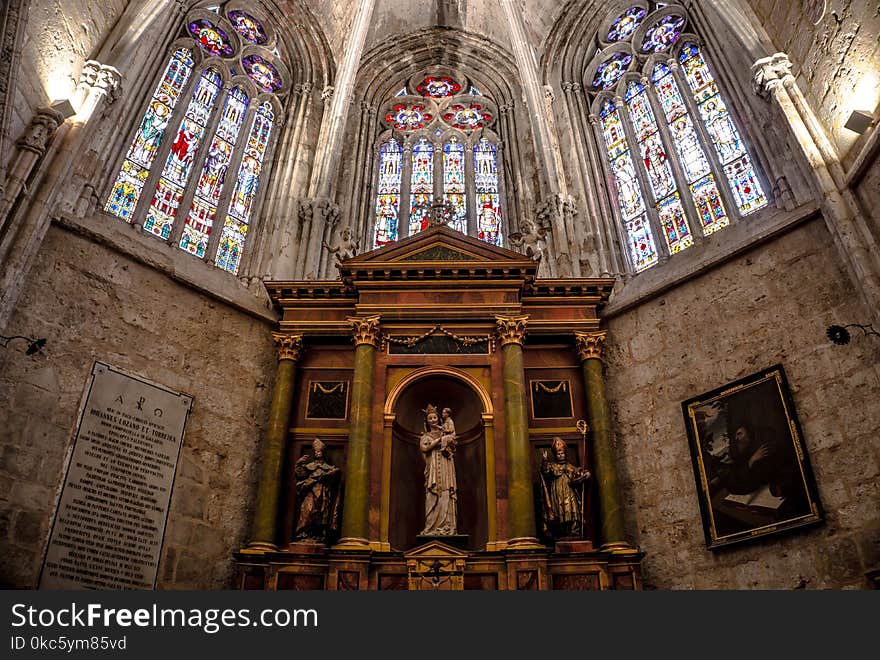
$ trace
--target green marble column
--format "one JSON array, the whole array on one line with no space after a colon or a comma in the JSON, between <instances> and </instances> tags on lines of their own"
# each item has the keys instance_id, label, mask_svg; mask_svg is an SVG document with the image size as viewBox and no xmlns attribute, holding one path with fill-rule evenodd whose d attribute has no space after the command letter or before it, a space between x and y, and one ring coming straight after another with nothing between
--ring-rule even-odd
<instances>
[{"instance_id":1,"label":"green marble column","mask_svg":"<svg viewBox=\"0 0 880 660\"><path fill-rule=\"evenodd\" d=\"M257 492L251 540L245 552L264 552L277 550L275 539L278 517L281 477L284 459L284 452L293 404L293 390L295 381L296 363L303 352L302 335L273 334L277 349L279 362L274 385L268 425L263 446L261 471Z\"/></svg>"},{"instance_id":2,"label":"green marble column","mask_svg":"<svg viewBox=\"0 0 880 660\"><path fill-rule=\"evenodd\" d=\"M588 414L592 440L593 477L597 484L600 514L600 539L602 549L624 549L630 547L625 539L622 506L614 455L611 416L607 400L603 373L602 356L606 332L583 333L577 332L575 336L578 354L582 362L586 390Z\"/></svg>"},{"instance_id":3,"label":"green marble column","mask_svg":"<svg viewBox=\"0 0 880 660\"><path fill-rule=\"evenodd\" d=\"M496 327L501 345L502 356L508 474L508 526L509 544L512 548L537 546L534 504L532 488L531 461L522 345L526 330L528 316L508 317L497 316Z\"/></svg>"},{"instance_id":4,"label":"green marble column","mask_svg":"<svg viewBox=\"0 0 880 660\"><path fill-rule=\"evenodd\" d=\"M370 468L371 448L371 417L375 352L380 340L379 316L359 318L349 318L356 346L353 381L351 393L350 432L346 455L345 476L345 486L342 521L342 537L337 547L368 548L369 526Z\"/></svg>"}]
</instances>

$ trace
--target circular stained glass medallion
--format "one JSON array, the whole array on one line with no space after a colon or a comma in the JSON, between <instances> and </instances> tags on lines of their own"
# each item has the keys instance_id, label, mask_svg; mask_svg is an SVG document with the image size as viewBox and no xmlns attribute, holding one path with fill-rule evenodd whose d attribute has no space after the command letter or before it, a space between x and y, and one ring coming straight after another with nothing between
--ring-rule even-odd
<instances>
[{"instance_id":1,"label":"circular stained glass medallion","mask_svg":"<svg viewBox=\"0 0 880 660\"><path fill-rule=\"evenodd\" d=\"M242 58L242 64L248 76L263 90L269 92L276 92L282 87L282 79L276 67L269 61L257 54L252 54Z\"/></svg>"},{"instance_id":2,"label":"circular stained glass medallion","mask_svg":"<svg viewBox=\"0 0 880 660\"><path fill-rule=\"evenodd\" d=\"M233 47L226 32L221 28L217 26L208 19L201 18L191 21L188 25L188 31L199 43L202 48L212 55L217 56L228 57L232 55L233 51Z\"/></svg>"},{"instance_id":3,"label":"circular stained glass medallion","mask_svg":"<svg viewBox=\"0 0 880 660\"><path fill-rule=\"evenodd\" d=\"M635 31L642 23L646 15L647 11L641 7L635 6L628 9L614 20L609 28L607 37L607 41L612 42L623 41L629 39Z\"/></svg>"},{"instance_id":4,"label":"circular stained glass medallion","mask_svg":"<svg viewBox=\"0 0 880 660\"><path fill-rule=\"evenodd\" d=\"M456 104L451 106L443 116L444 121L458 129L471 130L484 127L491 121L491 115L479 104L473 103L469 105Z\"/></svg>"},{"instance_id":5,"label":"circular stained glass medallion","mask_svg":"<svg viewBox=\"0 0 880 660\"><path fill-rule=\"evenodd\" d=\"M633 55L628 52L616 52L599 65L594 78L592 84L595 89L607 89L611 87L621 78L628 68L633 59Z\"/></svg>"},{"instance_id":6,"label":"circular stained glass medallion","mask_svg":"<svg viewBox=\"0 0 880 660\"><path fill-rule=\"evenodd\" d=\"M228 18L235 30L249 42L259 45L264 44L267 40L266 32L261 23L255 18L245 11L240 9L236 9L228 12Z\"/></svg>"},{"instance_id":7,"label":"circular stained glass medallion","mask_svg":"<svg viewBox=\"0 0 880 660\"><path fill-rule=\"evenodd\" d=\"M434 98L440 98L452 96L459 93L463 87L449 77L441 77L427 76L416 88L417 92L424 96Z\"/></svg>"},{"instance_id":8,"label":"circular stained glass medallion","mask_svg":"<svg viewBox=\"0 0 880 660\"><path fill-rule=\"evenodd\" d=\"M683 16L670 14L663 17L652 25L645 34L641 47L641 51L645 53L651 53L662 52L668 49L671 44L676 40L681 33L686 20Z\"/></svg>"},{"instance_id":9,"label":"circular stained glass medallion","mask_svg":"<svg viewBox=\"0 0 880 660\"><path fill-rule=\"evenodd\" d=\"M385 121L393 126L396 130L416 130L421 128L433 119L433 115L426 112L424 106L418 105L397 104L393 108L385 117Z\"/></svg>"}]
</instances>

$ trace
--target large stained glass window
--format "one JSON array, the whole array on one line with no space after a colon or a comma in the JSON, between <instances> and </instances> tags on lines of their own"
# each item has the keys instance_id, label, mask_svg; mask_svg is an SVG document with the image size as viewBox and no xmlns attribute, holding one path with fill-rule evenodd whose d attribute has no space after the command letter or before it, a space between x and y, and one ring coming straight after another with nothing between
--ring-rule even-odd
<instances>
[{"instance_id":1,"label":"large stained glass window","mask_svg":"<svg viewBox=\"0 0 880 660\"><path fill-rule=\"evenodd\" d=\"M632 81L627 86L626 99L631 119L636 130L636 137L651 190L655 199L661 226L670 252L675 253L693 244L693 239L665 148L661 139L658 126L644 88L640 83Z\"/></svg>"},{"instance_id":2,"label":"large stained glass window","mask_svg":"<svg viewBox=\"0 0 880 660\"><path fill-rule=\"evenodd\" d=\"M704 233L709 234L730 224L708 161L677 84L668 66L659 62L655 67L652 76L653 84L664 111L667 123L698 212Z\"/></svg>"},{"instance_id":3,"label":"large stained glass window","mask_svg":"<svg viewBox=\"0 0 880 660\"><path fill-rule=\"evenodd\" d=\"M443 205L447 226L462 233L474 235L492 244L501 245L505 231L498 145L498 137L493 130L499 109L490 97L481 94L473 82L452 72L434 71L410 79L391 96L377 114L384 131L377 138L378 161L375 196L370 197L374 224L373 247L379 247L425 230L431 223L431 206Z\"/></svg>"},{"instance_id":4,"label":"large stained glass window","mask_svg":"<svg viewBox=\"0 0 880 660\"><path fill-rule=\"evenodd\" d=\"M217 6L208 17L203 10L194 10L183 24L192 46L175 48L138 127L103 209L163 240L173 241L180 249L233 274L238 274L249 228L253 223L261 179L265 179L266 160L278 108L278 95L285 93L289 79L273 35L255 14L239 9L223 11ZM224 83L243 73L256 85L257 98L242 84ZM198 67L193 53L200 50L207 59ZM140 201L147 186L152 193L148 204ZM215 231L219 217L222 221L219 237ZM236 32L247 47L243 53Z\"/></svg>"},{"instance_id":5,"label":"large stained glass window","mask_svg":"<svg viewBox=\"0 0 880 660\"><path fill-rule=\"evenodd\" d=\"M222 84L220 73L213 69L209 69L203 72L192 97L183 120L178 130L165 163L144 224L145 229L165 239L169 238L176 214L206 127L212 113L213 107Z\"/></svg>"},{"instance_id":6,"label":"large stained glass window","mask_svg":"<svg viewBox=\"0 0 880 660\"><path fill-rule=\"evenodd\" d=\"M474 153L477 225L478 238L497 245L501 244L500 226L501 218L500 198L498 184L497 159L497 147L491 143L485 138L481 138L474 147Z\"/></svg>"},{"instance_id":7,"label":"large stained glass window","mask_svg":"<svg viewBox=\"0 0 880 660\"><path fill-rule=\"evenodd\" d=\"M651 1L616 8L602 23L602 32L596 35L601 47L584 73L584 84L594 97L590 109L598 117L596 138L607 153L605 174L613 184L616 204L624 225L633 269L639 272L691 247L699 240L769 204L757 170L696 38L687 11L679 4ZM651 233L663 235L655 240Z\"/></svg>"},{"instance_id":8,"label":"large stained glass window","mask_svg":"<svg viewBox=\"0 0 880 660\"><path fill-rule=\"evenodd\" d=\"M110 213L128 222L132 222L132 216L174 109L192 71L193 63L191 51L185 48L179 48L174 52L154 93L132 141L118 176L104 208Z\"/></svg>"},{"instance_id":9,"label":"large stained glass window","mask_svg":"<svg viewBox=\"0 0 880 660\"><path fill-rule=\"evenodd\" d=\"M264 159L268 146L275 118L271 103L265 101L257 110L248 136L244 154L236 178L218 247L216 259L217 266L232 273L237 273L241 254L246 240L254 203L260 182Z\"/></svg>"},{"instance_id":10,"label":"large stained glass window","mask_svg":"<svg viewBox=\"0 0 880 660\"><path fill-rule=\"evenodd\" d=\"M433 201L434 169L434 146L427 138L422 137L412 148L412 163L410 197L409 230L410 235L417 233L427 227L430 208Z\"/></svg>"},{"instance_id":11,"label":"large stained glass window","mask_svg":"<svg viewBox=\"0 0 880 660\"><path fill-rule=\"evenodd\" d=\"M614 181L618 203L626 230L631 258L637 272L645 269L658 262L658 255L648 220L646 208L625 133L618 110L611 101L606 99L602 106L599 118L607 155Z\"/></svg>"},{"instance_id":12,"label":"large stained glass window","mask_svg":"<svg viewBox=\"0 0 880 660\"><path fill-rule=\"evenodd\" d=\"M220 193L248 104L248 99L241 87L235 87L228 93L217 130L207 152L190 210L184 226L180 247L200 257L204 257L208 246L208 239L214 220Z\"/></svg>"},{"instance_id":13,"label":"large stained glass window","mask_svg":"<svg viewBox=\"0 0 880 660\"><path fill-rule=\"evenodd\" d=\"M402 172L402 149L397 140L392 138L380 147L378 191L375 208L375 224L374 247L380 247L397 240L398 234Z\"/></svg>"},{"instance_id":14,"label":"large stained glass window","mask_svg":"<svg viewBox=\"0 0 880 660\"><path fill-rule=\"evenodd\" d=\"M686 79L699 109L700 117L710 136L716 153L724 169L724 173L741 213L746 215L766 205L767 201L739 132L720 94L714 79L701 53L699 46L694 43L685 43L679 56Z\"/></svg>"},{"instance_id":15,"label":"large stained glass window","mask_svg":"<svg viewBox=\"0 0 880 660\"><path fill-rule=\"evenodd\" d=\"M467 233L467 216L465 170L465 146L454 136L443 146L444 158L444 178L443 183L444 201L452 207L453 215L450 226L463 233Z\"/></svg>"}]
</instances>

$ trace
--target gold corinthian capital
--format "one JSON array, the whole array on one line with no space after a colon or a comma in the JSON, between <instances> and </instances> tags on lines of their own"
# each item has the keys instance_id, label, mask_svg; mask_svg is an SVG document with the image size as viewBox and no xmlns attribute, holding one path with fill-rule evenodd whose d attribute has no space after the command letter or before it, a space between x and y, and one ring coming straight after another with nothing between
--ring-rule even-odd
<instances>
[{"instance_id":1,"label":"gold corinthian capital","mask_svg":"<svg viewBox=\"0 0 880 660\"><path fill-rule=\"evenodd\" d=\"M381 340L380 321L380 315L365 317L350 317L347 319L351 327L355 345L368 344L374 346L378 346Z\"/></svg>"},{"instance_id":2,"label":"gold corinthian capital","mask_svg":"<svg viewBox=\"0 0 880 660\"><path fill-rule=\"evenodd\" d=\"M580 332L575 333L576 348L579 358L583 361L590 359L603 359L604 349L607 333L606 331L588 333Z\"/></svg>"},{"instance_id":3,"label":"gold corinthian capital","mask_svg":"<svg viewBox=\"0 0 880 660\"><path fill-rule=\"evenodd\" d=\"M278 360L290 360L296 362L301 358L304 349L303 344L303 335L291 334L273 333L272 335L276 348Z\"/></svg>"},{"instance_id":4,"label":"gold corinthian capital","mask_svg":"<svg viewBox=\"0 0 880 660\"><path fill-rule=\"evenodd\" d=\"M514 343L522 345L525 337L527 327L528 315L522 316L496 316L496 331L501 342L502 347L508 344Z\"/></svg>"}]
</instances>

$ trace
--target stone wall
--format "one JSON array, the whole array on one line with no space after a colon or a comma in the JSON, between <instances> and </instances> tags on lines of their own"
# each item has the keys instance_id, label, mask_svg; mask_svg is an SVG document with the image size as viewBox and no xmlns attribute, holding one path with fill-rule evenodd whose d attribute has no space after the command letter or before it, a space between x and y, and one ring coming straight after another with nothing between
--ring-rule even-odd
<instances>
[{"instance_id":1,"label":"stone wall","mask_svg":"<svg viewBox=\"0 0 880 660\"><path fill-rule=\"evenodd\" d=\"M841 155L845 156L859 136L843 127L851 112L856 109L874 111L880 101L880 27L880 6L872 0L827 0L827 12L816 26L804 10L804 5L822 4L805 0L748 0L777 49L788 53L795 66L794 73L811 103L828 130Z\"/></svg>"},{"instance_id":2,"label":"stone wall","mask_svg":"<svg viewBox=\"0 0 880 660\"><path fill-rule=\"evenodd\" d=\"M159 588L230 589L232 574L231 553L247 541L262 427L267 419L275 359L267 325L180 285L164 275L59 227L51 228L6 334L46 337L49 341L41 353L31 358L19 350L0 351L0 549L0 586L27 588L35 586L84 388L94 360L105 362L195 397L180 456L159 575Z\"/></svg>"},{"instance_id":3,"label":"stone wall","mask_svg":"<svg viewBox=\"0 0 880 660\"><path fill-rule=\"evenodd\" d=\"M35 0L29 3L17 88L10 119L9 135L13 141L21 135L37 109L54 100L70 98L76 85L84 61L94 55L94 51L118 19L127 4L126 0L107 0L103 2L92 2L88 0Z\"/></svg>"},{"instance_id":4,"label":"stone wall","mask_svg":"<svg viewBox=\"0 0 880 660\"><path fill-rule=\"evenodd\" d=\"M608 385L616 422L618 456L623 478L629 537L647 552L644 581L649 588L837 588L866 586L864 571L880 564L880 408L877 403L880 392L880 342L873 336L842 347L831 344L824 333L830 323L864 322L868 315L845 276L822 219L818 219L609 321ZM785 367L828 522L820 527L712 552L705 545L681 402L777 363Z\"/></svg>"}]
</instances>

